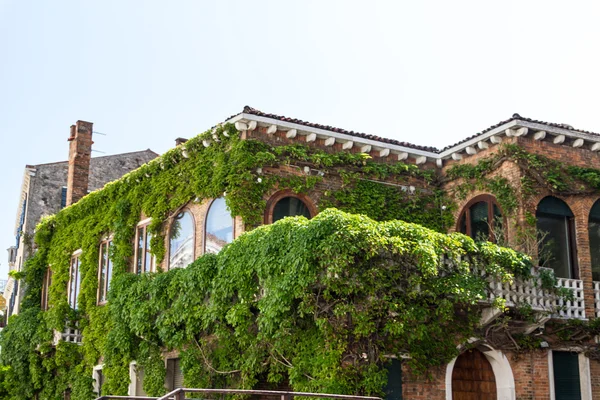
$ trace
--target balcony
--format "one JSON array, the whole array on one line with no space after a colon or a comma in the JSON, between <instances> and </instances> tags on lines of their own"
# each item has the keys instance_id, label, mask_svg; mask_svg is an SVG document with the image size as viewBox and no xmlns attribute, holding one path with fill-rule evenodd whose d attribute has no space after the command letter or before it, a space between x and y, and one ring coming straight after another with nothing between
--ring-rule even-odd
<instances>
[{"instance_id":1,"label":"balcony","mask_svg":"<svg viewBox=\"0 0 600 400\"><path fill-rule=\"evenodd\" d=\"M548 313L547 318L576 319L586 320L584 298L583 281L576 279L557 278L557 287L570 289L573 293L573 300L566 301L545 289L542 288L542 279L539 272L548 269L540 267L532 270L532 277L526 280L520 279L516 279L511 283L505 283L497 281L491 277L488 278L489 285L488 298L484 303L492 303L498 299L504 300L507 307L513 308L524 304L529 305L534 312L543 313ZM600 301L600 282L595 283L596 309L596 314L599 315Z\"/></svg>"},{"instance_id":2,"label":"balcony","mask_svg":"<svg viewBox=\"0 0 600 400\"><path fill-rule=\"evenodd\" d=\"M7 249L8 255L8 261L9 271L11 271L15 269L17 254L17 250L19 249L15 246L12 246Z\"/></svg>"}]
</instances>

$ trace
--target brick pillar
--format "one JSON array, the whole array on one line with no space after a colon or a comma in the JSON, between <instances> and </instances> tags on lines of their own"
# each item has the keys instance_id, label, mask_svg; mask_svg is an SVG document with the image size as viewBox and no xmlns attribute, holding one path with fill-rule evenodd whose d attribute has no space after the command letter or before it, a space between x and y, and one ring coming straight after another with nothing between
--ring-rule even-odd
<instances>
[{"instance_id":1,"label":"brick pillar","mask_svg":"<svg viewBox=\"0 0 600 400\"><path fill-rule=\"evenodd\" d=\"M68 206L76 202L86 195L88 190L89 170L90 166L92 143L92 134L93 122L77 121L76 124L71 126L71 133L68 140L70 143L69 152L67 186L66 205Z\"/></svg>"},{"instance_id":2,"label":"brick pillar","mask_svg":"<svg viewBox=\"0 0 600 400\"><path fill-rule=\"evenodd\" d=\"M579 273L579 279L583 281L585 309L586 318L590 319L595 317L595 300L593 284L590 247L588 225L589 212L593 204L593 200L585 198L574 198L572 201L573 207L573 211L575 215L576 235L577 253Z\"/></svg>"}]
</instances>

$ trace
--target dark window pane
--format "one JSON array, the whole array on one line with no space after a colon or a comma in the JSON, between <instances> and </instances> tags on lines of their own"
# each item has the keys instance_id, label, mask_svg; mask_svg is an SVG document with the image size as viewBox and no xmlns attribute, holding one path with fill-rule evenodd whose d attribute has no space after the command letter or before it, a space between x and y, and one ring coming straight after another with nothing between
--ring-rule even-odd
<instances>
[{"instance_id":1,"label":"dark window pane","mask_svg":"<svg viewBox=\"0 0 600 400\"><path fill-rule=\"evenodd\" d=\"M143 272L149 272L152 270L153 262L153 257L150 250L151 250L151 241L152 235L148 232L147 225L144 230L145 234L145 247L144 251L145 255L145 259Z\"/></svg>"},{"instance_id":2,"label":"dark window pane","mask_svg":"<svg viewBox=\"0 0 600 400\"><path fill-rule=\"evenodd\" d=\"M474 204L470 207L471 227L471 237L476 240L483 241L489 240L489 234L488 207L488 202L479 202Z\"/></svg>"},{"instance_id":3,"label":"dark window pane","mask_svg":"<svg viewBox=\"0 0 600 400\"><path fill-rule=\"evenodd\" d=\"M106 295L110 288L110 284L112 276L112 262L110 257L112 249L112 241L108 241L107 252L107 266L106 281L107 279L106 286Z\"/></svg>"},{"instance_id":4,"label":"dark window pane","mask_svg":"<svg viewBox=\"0 0 600 400\"><path fill-rule=\"evenodd\" d=\"M589 236L593 281L600 281L600 200L594 204L590 213L589 222Z\"/></svg>"},{"instance_id":5,"label":"dark window pane","mask_svg":"<svg viewBox=\"0 0 600 400\"><path fill-rule=\"evenodd\" d=\"M600 281L600 221L589 221L589 242L591 255L592 273L594 281Z\"/></svg>"},{"instance_id":6,"label":"dark window pane","mask_svg":"<svg viewBox=\"0 0 600 400\"><path fill-rule=\"evenodd\" d=\"M550 196L543 199L538 205L537 209L537 213L548 214L567 217L573 217L573 214L567 204L563 201L555 197Z\"/></svg>"},{"instance_id":7,"label":"dark window pane","mask_svg":"<svg viewBox=\"0 0 600 400\"><path fill-rule=\"evenodd\" d=\"M176 216L171 227L170 236L170 243L169 264L170 268L178 268L185 267L193 261L195 231L193 218L189 212L182 212Z\"/></svg>"},{"instance_id":8,"label":"dark window pane","mask_svg":"<svg viewBox=\"0 0 600 400\"><path fill-rule=\"evenodd\" d=\"M401 360L396 359L392 359L392 362L387 366L388 374L388 379L387 384L384 390L386 400L402 400L402 377Z\"/></svg>"},{"instance_id":9,"label":"dark window pane","mask_svg":"<svg viewBox=\"0 0 600 400\"><path fill-rule=\"evenodd\" d=\"M578 354L574 353L554 351L552 354L553 358L553 369L554 375L555 397L556 400L581 400L581 394L579 369Z\"/></svg>"},{"instance_id":10,"label":"dark window pane","mask_svg":"<svg viewBox=\"0 0 600 400\"><path fill-rule=\"evenodd\" d=\"M70 277L69 299L69 305L73 308L75 308L75 300L76 296L75 292L76 284L76 269L77 267L76 258L71 258Z\"/></svg>"},{"instance_id":11,"label":"dark window pane","mask_svg":"<svg viewBox=\"0 0 600 400\"><path fill-rule=\"evenodd\" d=\"M541 265L553 269L557 277L566 278L571 278L570 251L568 224L567 218L563 216L545 215L537 215L537 229L542 234L547 233L540 244L539 255Z\"/></svg>"},{"instance_id":12,"label":"dark window pane","mask_svg":"<svg viewBox=\"0 0 600 400\"><path fill-rule=\"evenodd\" d=\"M466 213L464 213L460 221L459 225L459 229L460 233L467 234L467 217Z\"/></svg>"},{"instance_id":13,"label":"dark window pane","mask_svg":"<svg viewBox=\"0 0 600 400\"><path fill-rule=\"evenodd\" d=\"M103 242L100 247L100 269L99 284L98 282L99 288L99 301L101 302L105 301L105 281L106 277L107 257L107 246L105 242Z\"/></svg>"},{"instance_id":14,"label":"dark window pane","mask_svg":"<svg viewBox=\"0 0 600 400\"><path fill-rule=\"evenodd\" d=\"M205 246L205 252L210 253L218 253L227 243L231 243L233 240L233 220L231 215L227 209L226 203L224 198L219 198L214 200L207 215L206 225Z\"/></svg>"},{"instance_id":15,"label":"dark window pane","mask_svg":"<svg viewBox=\"0 0 600 400\"><path fill-rule=\"evenodd\" d=\"M299 199L295 197L286 197L282 199L275 205L273 213L273 223L285 217L292 216L303 216L307 218L311 217L307 205Z\"/></svg>"},{"instance_id":16,"label":"dark window pane","mask_svg":"<svg viewBox=\"0 0 600 400\"><path fill-rule=\"evenodd\" d=\"M144 227L138 227L137 232L138 244L137 242L136 269L135 273L139 274L142 272L144 256L144 239L145 241L144 232L145 231Z\"/></svg>"}]
</instances>

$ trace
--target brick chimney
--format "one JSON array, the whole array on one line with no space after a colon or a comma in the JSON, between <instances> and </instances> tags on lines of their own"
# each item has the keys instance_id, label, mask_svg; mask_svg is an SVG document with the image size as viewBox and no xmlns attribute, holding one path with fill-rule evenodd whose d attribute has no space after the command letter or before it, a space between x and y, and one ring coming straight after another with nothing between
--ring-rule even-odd
<instances>
[{"instance_id":1,"label":"brick chimney","mask_svg":"<svg viewBox=\"0 0 600 400\"><path fill-rule=\"evenodd\" d=\"M188 141L188 139L180 137L175 139L175 145L178 146Z\"/></svg>"},{"instance_id":2,"label":"brick chimney","mask_svg":"<svg viewBox=\"0 0 600 400\"><path fill-rule=\"evenodd\" d=\"M92 133L93 123L78 120L75 125L71 126L70 136L68 140L70 143L69 151L67 188L66 201L66 207L75 203L88 193L88 188L89 174L92 145Z\"/></svg>"}]
</instances>

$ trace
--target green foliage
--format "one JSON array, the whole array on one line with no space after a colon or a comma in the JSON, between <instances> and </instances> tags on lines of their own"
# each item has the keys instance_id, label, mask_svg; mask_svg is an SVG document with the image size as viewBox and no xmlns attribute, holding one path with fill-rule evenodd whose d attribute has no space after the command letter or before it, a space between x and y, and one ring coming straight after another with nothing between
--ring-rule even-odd
<instances>
[{"instance_id":1,"label":"green foliage","mask_svg":"<svg viewBox=\"0 0 600 400\"><path fill-rule=\"evenodd\" d=\"M463 234L441 235L453 222L454 203L439 187L435 172L404 163L388 164L373 162L368 155L344 152L332 154L300 145L274 147L255 140L240 140L234 126L226 125L204 133L45 220L36 228L36 254L26 262L22 276L27 290L19 315L12 318L0 337L3 389L11 399L57 399L70 387L73 399L91 399L92 368L101 358L104 363L105 393L126 395L129 382L129 363L135 360L145 370L144 388L151 396L164 393L165 366L160 356L163 350L179 350L187 386L252 388L262 376L275 383L288 379L294 389L325 392L379 394L385 379L385 355L411 353L410 365L418 372L445 362L457 354L456 344L474 335L477 328L477 302L485 296L487 274L506 282L516 276L527 277L531 266L527 257L490 243L475 243ZM139 276L128 273L133 250L135 227L141 216L151 217L152 251L160 263L165 254L164 222L188 202L224 195L231 214L241 216L248 229L262 224L266 195L281 187L304 193L322 183L322 175L268 172L280 166L309 167L340 178L343 186L330 188L320 199L319 208L335 207L361 216L327 209L310 221L300 218L289 219L245 233L217 255L203 255L187 268ZM463 177L491 190L507 211L517 206L515 190L502 178L482 179L496 164L484 160L480 166L459 168L448 174ZM99 242L110 233L114 239L111 253L114 271L108 306L96 306ZM71 254L81 248L81 290L77 312L69 307L66 294ZM53 330L63 330L66 323L81 328L85 339L81 346L65 343L52 347ZM53 272L48 311L40 311L42 280L49 264ZM477 268L484 275L472 274L470 268ZM422 225L404 223L398 219L413 221Z\"/></svg>"},{"instance_id":2,"label":"green foliage","mask_svg":"<svg viewBox=\"0 0 600 400\"><path fill-rule=\"evenodd\" d=\"M376 377L381 371L386 354L411 354L410 364L419 371L446 362L456 355L456 341L470 337L475 331L478 318L476 303L485 296L486 283L483 279L470 273L469 265L462 261L466 255L483 271L504 281L531 268L528 259L509 249L503 249L489 243L477 244L463 235L443 235L414 224L398 221L380 222L330 209L309 221L302 217L286 219L269 226L263 226L243 235L216 255L204 255L186 268L142 276L122 275L115 279L108 305L116 323L108 336L104 355L107 366L117 360L147 359L145 374L162 364L155 346L181 351L184 374L191 385L251 387L264 375L275 382L287 377L295 390L349 393L380 393L381 383ZM165 372L159 369L152 373L153 390L160 391ZM457 306L472 317L456 320ZM125 346L122 333L127 331L127 340L139 346ZM124 348L130 348L130 355L123 357ZM114 390L119 388L109 380L107 384Z\"/></svg>"}]
</instances>

